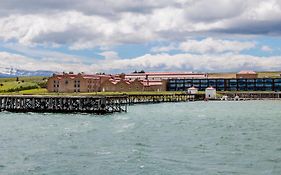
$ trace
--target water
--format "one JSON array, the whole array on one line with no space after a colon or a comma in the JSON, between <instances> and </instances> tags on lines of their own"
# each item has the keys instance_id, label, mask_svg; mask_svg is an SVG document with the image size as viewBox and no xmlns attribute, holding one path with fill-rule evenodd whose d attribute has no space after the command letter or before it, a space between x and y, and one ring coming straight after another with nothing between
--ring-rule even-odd
<instances>
[{"instance_id":1,"label":"water","mask_svg":"<svg viewBox=\"0 0 281 175\"><path fill-rule=\"evenodd\" d=\"M0 175L28 175L32 174L61 175L74 175L78 174L87 175L105 175L112 174L120 175L147 174L159 175L180 174L210 175L225 174L251 174L256 175L281 174L281 101L253 101L249 102L214 102L172 103L149 105L141 105L129 106L129 113L119 113L111 115L101 116L82 114L40 114L0 113Z\"/></svg>"}]
</instances>

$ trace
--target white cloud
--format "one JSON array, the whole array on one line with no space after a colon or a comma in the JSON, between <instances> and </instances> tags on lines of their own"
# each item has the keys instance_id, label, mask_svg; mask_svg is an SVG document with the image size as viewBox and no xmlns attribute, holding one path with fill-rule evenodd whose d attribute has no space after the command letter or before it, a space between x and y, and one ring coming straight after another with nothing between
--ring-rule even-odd
<instances>
[{"instance_id":1,"label":"white cloud","mask_svg":"<svg viewBox=\"0 0 281 175\"><path fill-rule=\"evenodd\" d=\"M19 54L15 54L7 52L0 52L0 67L8 68L12 67L17 69L26 70L42 70L59 71L61 72L66 71L70 71L81 72L85 70L87 70L90 72L89 68L90 67L85 64L79 63L72 63L74 62L69 63L61 62L58 58L57 60L53 59L36 59L24 56Z\"/></svg>"},{"instance_id":2,"label":"white cloud","mask_svg":"<svg viewBox=\"0 0 281 175\"><path fill-rule=\"evenodd\" d=\"M74 0L68 2L64 0L58 1L42 0L42 1L26 0L30 4L17 3L13 1L4 0L0 8L6 15L0 17L0 39L5 41L14 40L22 44L29 45L40 45L55 46L66 45L75 50L99 47L106 47L110 45L115 45L133 43L145 43L153 41L182 41L191 36L205 36L222 34L266 35L270 34L281 35L280 25L281 17L281 3L277 0L258 0L254 1L250 0L239 0L235 1L229 0L215 0L211 3L207 0L198 0L158 1L146 0L139 2L128 0L112 1L114 0L106 0L103 2L86 0L78 3Z\"/></svg>"},{"instance_id":3,"label":"white cloud","mask_svg":"<svg viewBox=\"0 0 281 175\"><path fill-rule=\"evenodd\" d=\"M82 1L72 0L24 0L25 4L20 0L2 0L0 8L0 42L5 43L9 42L18 43L17 47L8 47L8 51L13 49L14 53L0 52L0 65L32 70L79 71L89 72L135 70L134 69L162 70L213 71L222 71L246 69L262 70L279 69L280 65L280 57L259 57L240 54L242 51L252 49L256 47L254 36L261 35L281 35L281 0L275 0L215 0L211 2L207 0L163 0L159 1L151 0L136 1L132 0L110 0L98 1L86 0ZM151 43L167 43L166 47L160 44L151 49L152 54L148 54L130 59L121 59L117 52L109 51L117 45L132 44L144 44ZM73 55L50 51L37 50L37 45L46 47L66 47L75 50L98 48L105 51L100 54L106 59L98 60L93 58L87 59ZM163 53L173 50L180 51L184 53L172 55ZM253 37L251 42L242 42L239 37L246 38ZM259 48L264 51L272 51L271 47L263 46ZM199 41L191 38L206 38ZM27 47L21 49L22 44Z\"/></svg>"},{"instance_id":4,"label":"white cloud","mask_svg":"<svg viewBox=\"0 0 281 175\"><path fill-rule=\"evenodd\" d=\"M36 48L30 47L25 47L25 46L13 43L8 43L10 44L6 44L2 47L12 50L14 52L16 52L28 57L30 57L40 59L43 61L54 61L62 63L76 63L78 64L87 61L87 59L83 57L79 56L75 56L73 55L60 52L56 51L51 51L43 49Z\"/></svg>"},{"instance_id":5,"label":"white cloud","mask_svg":"<svg viewBox=\"0 0 281 175\"><path fill-rule=\"evenodd\" d=\"M120 58L117 52L111 51L106 51L99 54L102 56L107 60L113 60L120 59Z\"/></svg>"},{"instance_id":6,"label":"white cloud","mask_svg":"<svg viewBox=\"0 0 281 175\"><path fill-rule=\"evenodd\" d=\"M172 43L166 46L157 46L152 48L151 51L152 52L157 52L155 53L164 52L168 52L172 50L178 50L178 46L176 44Z\"/></svg>"},{"instance_id":7,"label":"white cloud","mask_svg":"<svg viewBox=\"0 0 281 175\"><path fill-rule=\"evenodd\" d=\"M274 50L269 46L265 45L264 44L261 48L262 51L267 52L272 52Z\"/></svg>"},{"instance_id":8,"label":"white cloud","mask_svg":"<svg viewBox=\"0 0 281 175\"><path fill-rule=\"evenodd\" d=\"M184 71L196 71L215 72L228 71L251 70L280 70L281 62L281 57L262 57L229 53L225 54L221 54L217 55L213 54L210 55L206 54L202 55L186 54L178 54L174 55L164 54L157 54L153 55L149 54L143 55L143 56L130 59L122 59L106 62L102 62L97 65L92 65L93 67L98 68L106 72L112 70L131 71L135 69L142 69L150 71L155 71L164 70L173 71L177 70Z\"/></svg>"},{"instance_id":9,"label":"white cloud","mask_svg":"<svg viewBox=\"0 0 281 175\"><path fill-rule=\"evenodd\" d=\"M90 63L86 64L80 63L60 63L59 61L51 60L44 60L44 61L6 52L0 52L0 61L1 59L0 67L12 67L27 70L39 70L64 71L85 72L89 73L102 72L112 73L117 72L129 72L141 69L148 71L195 71L212 72L248 70L280 70L281 64L281 56L261 57L231 53L221 54L205 54L201 55L187 54L189 53L172 55L168 54L147 54L142 56L129 59L116 59L94 60Z\"/></svg>"},{"instance_id":10,"label":"white cloud","mask_svg":"<svg viewBox=\"0 0 281 175\"><path fill-rule=\"evenodd\" d=\"M161 46L152 48L151 51L160 53L161 52L168 52L174 50L179 50L184 52L195 53L203 54L212 53L218 53L233 52L238 53L242 51L251 49L256 47L256 46L255 42L245 42L232 40L228 40L209 38L204 38L206 39L199 40L195 40L191 39L181 43L177 45L175 44L170 44L166 46Z\"/></svg>"},{"instance_id":11,"label":"white cloud","mask_svg":"<svg viewBox=\"0 0 281 175\"><path fill-rule=\"evenodd\" d=\"M219 53L230 52L234 52L238 53L244 50L246 50L251 49L255 47L255 43L253 42L244 42L236 41L224 40L209 38L207 38L200 41L196 40L189 40L180 44L179 49L180 47L180 50L188 52L205 54L206 53Z\"/></svg>"}]
</instances>

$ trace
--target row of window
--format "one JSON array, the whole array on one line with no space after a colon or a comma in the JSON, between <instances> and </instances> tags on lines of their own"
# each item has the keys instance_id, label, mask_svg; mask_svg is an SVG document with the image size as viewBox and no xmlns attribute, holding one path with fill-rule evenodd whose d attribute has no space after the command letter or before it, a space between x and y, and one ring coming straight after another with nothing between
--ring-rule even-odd
<instances>
[{"instance_id":1,"label":"row of window","mask_svg":"<svg viewBox=\"0 0 281 175\"><path fill-rule=\"evenodd\" d=\"M257 79L168 79L169 83L222 83L226 82L233 83L241 82L239 83L246 82L261 82L259 83L266 82L270 83L274 82L277 83L281 83L281 78L259 78Z\"/></svg>"},{"instance_id":2,"label":"row of window","mask_svg":"<svg viewBox=\"0 0 281 175\"><path fill-rule=\"evenodd\" d=\"M169 80L168 83L168 90L173 91L183 91L193 86L198 88L200 90L204 90L208 87L211 86L215 88L220 91L281 91L281 80L280 78L278 79L191 79L173 80Z\"/></svg>"}]
</instances>

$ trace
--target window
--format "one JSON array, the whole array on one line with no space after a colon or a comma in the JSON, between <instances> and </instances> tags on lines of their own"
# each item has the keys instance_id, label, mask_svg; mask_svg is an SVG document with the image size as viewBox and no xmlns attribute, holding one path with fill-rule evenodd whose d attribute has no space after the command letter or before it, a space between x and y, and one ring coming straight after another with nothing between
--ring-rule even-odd
<instances>
[{"instance_id":1,"label":"window","mask_svg":"<svg viewBox=\"0 0 281 175\"><path fill-rule=\"evenodd\" d=\"M178 79L180 80L175 81L178 83L184 83L184 80Z\"/></svg>"},{"instance_id":2,"label":"window","mask_svg":"<svg viewBox=\"0 0 281 175\"><path fill-rule=\"evenodd\" d=\"M221 88L222 89L223 89L225 84L224 85L224 80L220 79L221 80L217 80L217 86Z\"/></svg>"},{"instance_id":3,"label":"window","mask_svg":"<svg viewBox=\"0 0 281 175\"><path fill-rule=\"evenodd\" d=\"M185 85L181 84L177 84L177 87L183 87Z\"/></svg>"},{"instance_id":4,"label":"window","mask_svg":"<svg viewBox=\"0 0 281 175\"><path fill-rule=\"evenodd\" d=\"M199 80L193 80L193 83L199 83L201 81Z\"/></svg>"},{"instance_id":5,"label":"window","mask_svg":"<svg viewBox=\"0 0 281 175\"><path fill-rule=\"evenodd\" d=\"M191 83L192 81L193 80L187 79L186 78L185 83Z\"/></svg>"},{"instance_id":6,"label":"window","mask_svg":"<svg viewBox=\"0 0 281 175\"><path fill-rule=\"evenodd\" d=\"M209 86L214 87L216 87L216 83L214 82L209 82Z\"/></svg>"}]
</instances>

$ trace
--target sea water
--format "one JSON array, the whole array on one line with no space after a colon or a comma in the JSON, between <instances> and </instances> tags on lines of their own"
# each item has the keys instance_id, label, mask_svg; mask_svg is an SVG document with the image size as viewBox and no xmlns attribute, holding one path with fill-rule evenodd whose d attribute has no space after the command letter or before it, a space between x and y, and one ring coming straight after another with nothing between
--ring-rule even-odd
<instances>
[{"instance_id":1,"label":"sea water","mask_svg":"<svg viewBox=\"0 0 281 175\"><path fill-rule=\"evenodd\" d=\"M187 174L202 175L230 174L265 175L281 175L281 101L248 101L246 102L199 102L177 103L167 103L148 105L139 105L129 106L128 113L117 113L109 115L69 114L10 113L4 112L0 113L0 175L29 175L34 174L42 175L132 175L136 174L167 175Z\"/></svg>"}]
</instances>

